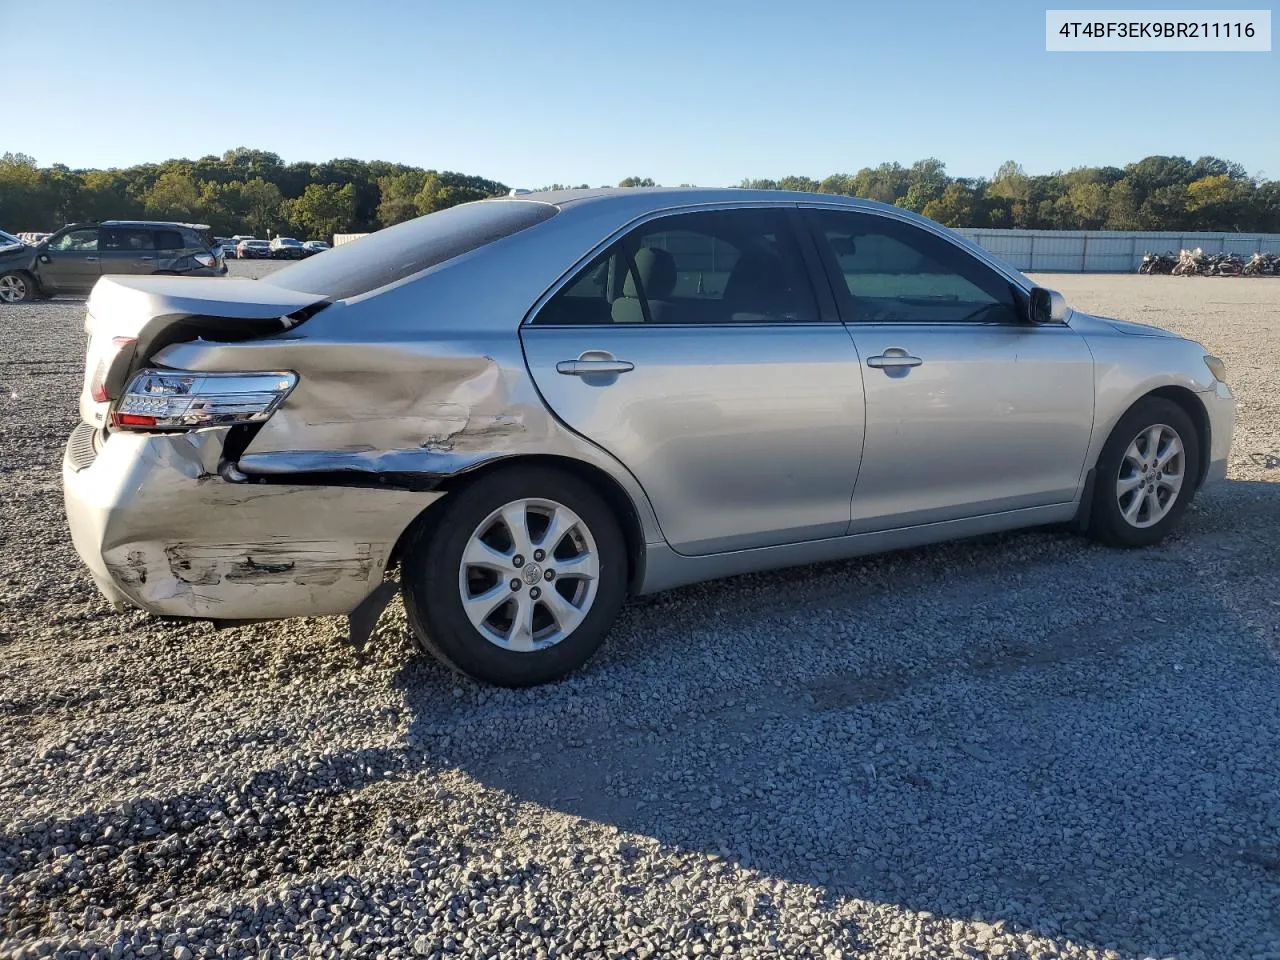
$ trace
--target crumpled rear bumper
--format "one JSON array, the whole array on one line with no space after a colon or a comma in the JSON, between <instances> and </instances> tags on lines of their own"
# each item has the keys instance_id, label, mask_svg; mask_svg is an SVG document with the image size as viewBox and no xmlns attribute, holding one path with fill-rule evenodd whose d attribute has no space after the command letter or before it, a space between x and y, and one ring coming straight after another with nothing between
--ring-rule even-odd
<instances>
[{"instance_id":1,"label":"crumpled rear bumper","mask_svg":"<svg viewBox=\"0 0 1280 960\"><path fill-rule=\"evenodd\" d=\"M390 554L402 532L440 493L346 487L227 482L216 473L227 429L170 435L114 433L94 449L91 427L83 423L68 443L62 468L66 509L74 545L104 595L117 606L127 602L157 614L216 619L264 619L349 613L382 582Z\"/></svg>"}]
</instances>

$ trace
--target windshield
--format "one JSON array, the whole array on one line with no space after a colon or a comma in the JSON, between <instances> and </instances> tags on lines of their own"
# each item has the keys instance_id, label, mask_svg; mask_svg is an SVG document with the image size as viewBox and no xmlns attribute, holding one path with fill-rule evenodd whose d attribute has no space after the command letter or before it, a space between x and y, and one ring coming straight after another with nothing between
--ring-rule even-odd
<instances>
[{"instance_id":1,"label":"windshield","mask_svg":"<svg viewBox=\"0 0 1280 960\"><path fill-rule=\"evenodd\" d=\"M20 245L24 245L24 241L0 229L0 246Z\"/></svg>"},{"instance_id":2,"label":"windshield","mask_svg":"<svg viewBox=\"0 0 1280 960\"><path fill-rule=\"evenodd\" d=\"M548 220L559 211L552 205L539 202L501 199L466 203L389 227L334 248L323 258L307 258L270 275L263 282L335 299L344 299L374 290Z\"/></svg>"}]
</instances>

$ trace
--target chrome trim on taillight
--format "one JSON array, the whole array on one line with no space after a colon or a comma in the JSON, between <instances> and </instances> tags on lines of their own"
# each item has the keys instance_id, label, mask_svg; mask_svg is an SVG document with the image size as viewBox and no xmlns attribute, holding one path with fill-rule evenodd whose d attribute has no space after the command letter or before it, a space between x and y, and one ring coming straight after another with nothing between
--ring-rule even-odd
<instances>
[{"instance_id":1,"label":"chrome trim on taillight","mask_svg":"<svg viewBox=\"0 0 1280 960\"><path fill-rule=\"evenodd\" d=\"M112 412L112 424L119 429L142 430L187 430L215 426L259 423L268 419L286 398L298 381L297 375L291 371L211 372L147 369L136 374Z\"/></svg>"}]
</instances>

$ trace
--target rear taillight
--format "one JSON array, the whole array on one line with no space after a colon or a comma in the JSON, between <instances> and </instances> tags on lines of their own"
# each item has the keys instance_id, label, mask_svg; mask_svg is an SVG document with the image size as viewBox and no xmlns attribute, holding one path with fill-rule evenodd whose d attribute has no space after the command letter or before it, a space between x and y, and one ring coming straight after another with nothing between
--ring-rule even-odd
<instances>
[{"instance_id":1,"label":"rear taillight","mask_svg":"<svg viewBox=\"0 0 1280 960\"><path fill-rule=\"evenodd\" d=\"M93 339L90 345L90 362L91 370L88 387L90 395L95 402L105 402L110 399L108 381L113 368L119 362L128 360L123 356L127 351L130 355L136 343L136 338L114 337L110 341ZM123 377L125 371L121 370L118 376Z\"/></svg>"},{"instance_id":2,"label":"rear taillight","mask_svg":"<svg viewBox=\"0 0 1280 960\"><path fill-rule=\"evenodd\" d=\"M205 267L214 267L217 261L216 256L210 253L198 252L193 257L198 263Z\"/></svg>"},{"instance_id":3,"label":"rear taillight","mask_svg":"<svg viewBox=\"0 0 1280 960\"><path fill-rule=\"evenodd\" d=\"M184 430L212 426L257 423L269 418L297 383L297 375L291 372L259 372L207 373L150 369L141 371L133 378L112 414L112 422L117 428L140 430Z\"/></svg>"}]
</instances>

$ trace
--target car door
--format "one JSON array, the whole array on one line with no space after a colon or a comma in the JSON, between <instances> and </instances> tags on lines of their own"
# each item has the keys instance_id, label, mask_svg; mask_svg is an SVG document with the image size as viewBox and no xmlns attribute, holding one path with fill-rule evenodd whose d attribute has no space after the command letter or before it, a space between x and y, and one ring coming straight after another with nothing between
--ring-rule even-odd
<instances>
[{"instance_id":1,"label":"car door","mask_svg":"<svg viewBox=\"0 0 1280 960\"><path fill-rule=\"evenodd\" d=\"M99 227L84 227L69 230L54 235L38 255L37 269L42 285L51 291L67 293L83 293L89 291L100 277Z\"/></svg>"},{"instance_id":2,"label":"car door","mask_svg":"<svg viewBox=\"0 0 1280 960\"><path fill-rule=\"evenodd\" d=\"M795 229L795 208L759 207L669 215L647 221L597 256L545 301L521 331L527 362L543 398L563 422L619 459L646 489L668 543L681 554L697 555L842 535L849 523L849 502L861 455L863 415L861 376L851 338L837 320L826 289L820 306L812 282L817 260L806 259Z\"/></svg>"},{"instance_id":3,"label":"car door","mask_svg":"<svg viewBox=\"0 0 1280 960\"><path fill-rule=\"evenodd\" d=\"M156 255L156 270L169 271L179 270L180 266L179 261L185 260L186 243L182 234L179 230L171 228L155 228L153 232Z\"/></svg>"},{"instance_id":4,"label":"car door","mask_svg":"<svg viewBox=\"0 0 1280 960\"><path fill-rule=\"evenodd\" d=\"M866 396L866 431L862 464L852 500L851 534L1072 502L1078 490L1093 423L1094 385L1093 358L1083 338L1067 325L1029 323L1024 287L939 232L890 214L811 208L805 213L862 361Z\"/></svg>"},{"instance_id":5,"label":"car door","mask_svg":"<svg viewBox=\"0 0 1280 960\"><path fill-rule=\"evenodd\" d=\"M103 226L100 233L101 270L103 274L150 274L156 270L156 246L151 229L142 227Z\"/></svg>"}]
</instances>

